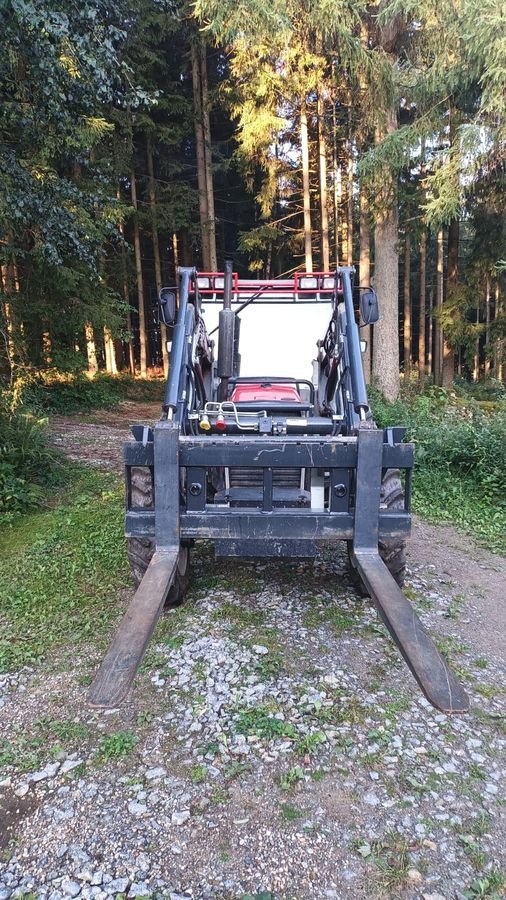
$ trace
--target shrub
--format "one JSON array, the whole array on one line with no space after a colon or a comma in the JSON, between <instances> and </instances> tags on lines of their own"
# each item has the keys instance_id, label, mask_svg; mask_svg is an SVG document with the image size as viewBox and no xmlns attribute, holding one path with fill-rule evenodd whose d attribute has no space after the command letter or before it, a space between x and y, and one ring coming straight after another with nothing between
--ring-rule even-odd
<instances>
[{"instance_id":1,"label":"shrub","mask_svg":"<svg viewBox=\"0 0 506 900\"><path fill-rule=\"evenodd\" d=\"M46 421L12 407L12 396L4 392L0 397L0 512L16 512L41 503L43 496L42 484L52 475L58 454L48 446Z\"/></svg>"},{"instance_id":2,"label":"shrub","mask_svg":"<svg viewBox=\"0 0 506 900\"><path fill-rule=\"evenodd\" d=\"M91 379L84 371L63 372L56 369L34 370L26 374L15 383L13 394L15 404L40 414L70 414L78 412L86 412L93 409L114 407L123 399L148 400L159 400L162 395L162 380L137 380L127 373L115 376L100 372Z\"/></svg>"}]
</instances>

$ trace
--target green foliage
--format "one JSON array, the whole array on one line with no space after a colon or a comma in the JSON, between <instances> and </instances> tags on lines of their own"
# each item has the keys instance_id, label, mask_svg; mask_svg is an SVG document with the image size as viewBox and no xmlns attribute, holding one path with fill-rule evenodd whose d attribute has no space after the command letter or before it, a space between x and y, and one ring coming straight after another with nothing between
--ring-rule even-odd
<instances>
[{"instance_id":1,"label":"green foliage","mask_svg":"<svg viewBox=\"0 0 506 900\"><path fill-rule=\"evenodd\" d=\"M0 395L0 513L20 511L41 504L44 498L43 486L54 473L58 455L48 444L46 428L46 421L12 407L10 394Z\"/></svg>"},{"instance_id":2,"label":"green foliage","mask_svg":"<svg viewBox=\"0 0 506 900\"><path fill-rule=\"evenodd\" d=\"M120 731L104 737L100 742L96 757L97 762L104 763L120 759L129 755L135 747L138 739L130 730Z\"/></svg>"},{"instance_id":3,"label":"green foliage","mask_svg":"<svg viewBox=\"0 0 506 900\"><path fill-rule=\"evenodd\" d=\"M408 429L407 438L415 442L416 458L414 485L414 508L432 521L454 521L465 529L473 532L493 549L498 550L505 547L506 513L506 406L500 404L492 414L488 414L472 401L464 405L441 388L429 388L425 392L411 398L402 398L391 405L373 391L371 395L375 418L379 425L404 424Z\"/></svg>"}]
</instances>

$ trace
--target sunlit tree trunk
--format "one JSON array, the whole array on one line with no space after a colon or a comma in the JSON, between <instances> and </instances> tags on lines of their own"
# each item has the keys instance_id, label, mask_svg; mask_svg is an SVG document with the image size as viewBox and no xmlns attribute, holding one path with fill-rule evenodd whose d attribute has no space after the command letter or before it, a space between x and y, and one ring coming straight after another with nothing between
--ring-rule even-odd
<instances>
[{"instance_id":1,"label":"sunlit tree trunk","mask_svg":"<svg viewBox=\"0 0 506 900\"><path fill-rule=\"evenodd\" d=\"M404 371L406 379L408 379L411 369L411 287L410 283L411 279L411 237L406 233L405 243L404 264L404 317L403 340L404 366Z\"/></svg>"},{"instance_id":2,"label":"sunlit tree trunk","mask_svg":"<svg viewBox=\"0 0 506 900\"><path fill-rule=\"evenodd\" d=\"M360 192L360 250L359 265L360 285L366 287L370 284L370 234L368 201L362 186ZM365 352L362 357L366 384L370 384L371 378L371 349L372 327L368 325L361 328L361 335L367 344Z\"/></svg>"},{"instance_id":3,"label":"sunlit tree trunk","mask_svg":"<svg viewBox=\"0 0 506 900\"><path fill-rule=\"evenodd\" d=\"M319 162L320 204L321 228L321 249L322 269L327 272L330 268L329 231L328 206L327 169L327 151L324 116L325 108L324 99L321 93L318 94L318 140Z\"/></svg>"},{"instance_id":4,"label":"sunlit tree trunk","mask_svg":"<svg viewBox=\"0 0 506 900\"><path fill-rule=\"evenodd\" d=\"M151 218L151 224L153 248L156 290L158 297L162 288L162 276L160 250L158 230L158 224L156 200L156 189L154 171L153 155L150 134L146 133L146 143L148 171L148 188ZM164 375L167 376L168 372L167 331L165 324L161 323L160 328L161 335L162 355Z\"/></svg>"},{"instance_id":5,"label":"sunlit tree trunk","mask_svg":"<svg viewBox=\"0 0 506 900\"><path fill-rule=\"evenodd\" d=\"M306 103L304 100L301 105L300 122L301 150L302 164L303 188L303 210L304 232L305 271L309 272L313 272L312 249L311 216L310 205L310 187L309 154L308 129L307 110Z\"/></svg>"},{"instance_id":6,"label":"sunlit tree trunk","mask_svg":"<svg viewBox=\"0 0 506 900\"><path fill-rule=\"evenodd\" d=\"M399 366L398 313L399 280L398 269L398 213L396 185L392 176L385 175L384 192L376 215L375 230L375 284L381 313L379 321L374 327L373 358L373 374L382 392L388 400L394 400L398 395L400 387ZM387 134L397 129L397 112L392 108L387 111L386 124Z\"/></svg>"},{"instance_id":7,"label":"sunlit tree trunk","mask_svg":"<svg viewBox=\"0 0 506 900\"><path fill-rule=\"evenodd\" d=\"M135 172L132 171L131 178L131 191L132 205L134 209L134 218L133 222L134 232L134 244L137 284L139 323L140 359L140 373L142 378L147 378L147 342L144 289L142 267L140 233L137 213L138 209L136 187L136 181Z\"/></svg>"},{"instance_id":8,"label":"sunlit tree trunk","mask_svg":"<svg viewBox=\"0 0 506 900\"><path fill-rule=\"evenodd\" d=\"M85 324L84 334L85 333L86 350L88 363L88 373L92 375L96 374L98 370L98 365L94 332L93 326L91 322Z\"/></svg>"},{"instance_id":9,"label":"sunlit tree trunk","mask_svg":"<svg viewBox=\"0 0 506 900\"><path fill-rule=\"evenodd\" d=\"M172 248L173 252L174 274L177 280L177 274L179 266L179 252L177 232L176 234L175 230L172 234Z\"/></svg>"},{"instance_id":10,"label":"sunlit tree trunk","mask_svg":"<svg viewBox=\"0 0 506 900\"><path fill-rule=\"evenodd\" d=\"M117 367L115 346L109 326L105 325L103 330L104 336L105 359L106 363L106 371L111 374L117 374Z\"/></svg>"},{"instance_id":11,"label":"sunlit tree trunk","mask_svg":"<svg viewBox=\"0 0 506 900\"><path fill-rule=\"evenodd\" d=\"M421 235L420 242L420 260L419 283L419 296L420 300L419 307L419 326L418 349L418 372L420 380L424 379L426 372L426 280L427 258L427 235L424 227Z\"/></svg>"}]
</instances>

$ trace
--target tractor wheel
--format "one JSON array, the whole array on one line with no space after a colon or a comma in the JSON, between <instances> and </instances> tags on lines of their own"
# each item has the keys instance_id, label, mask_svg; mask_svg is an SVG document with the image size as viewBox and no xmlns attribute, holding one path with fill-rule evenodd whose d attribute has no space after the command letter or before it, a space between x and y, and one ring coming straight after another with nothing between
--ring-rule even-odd
<instances>
[{"instance_id":1,"label":"tractor wheel","mask_svg":"<svg viewBox=\"0 0 506 900\"><path fill-rule=\"evenodd\" d=\"M396 582L401 588L404 582L406 567L406 541L388 542L379 541L379 554ZM381 487L380 500L382 507L391 510L404 509L404 493L398 469L388 469L383 478ZM364 596L368 595L357 570L353 565L351 559L352 542L348 541L349 574L354 585Z\"/></svg>"},{"instance_id":2,"label":"tractor wheel","mask_svg":"<svg viewBox=\"0 0 506 900\"><path fill-rule=\"evenodd\" d=\"M134 583L138 587L148 567L155 550L155 540L151 538L129 537L127 543L127 551ZM151 470L144 467L132 468L131 479L131 502L133 507L149 508L153 506L153 478ZM169 608L181 605L189 585L190 572L189 561L190 554L187 546L181 546L179 556L178 567L173 585L170 589L165 605Z\"/></svg>"}]
</instances>

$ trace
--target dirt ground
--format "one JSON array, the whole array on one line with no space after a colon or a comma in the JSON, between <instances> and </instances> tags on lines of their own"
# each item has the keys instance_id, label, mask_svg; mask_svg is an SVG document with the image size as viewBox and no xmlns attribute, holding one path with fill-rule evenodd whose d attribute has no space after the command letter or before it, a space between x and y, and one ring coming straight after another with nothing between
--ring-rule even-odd
<instances>
[{"instance_id":1,"label":"dirt ground","mask_svg":"<svg viewBox=\"0 0 506 900\"><path fill-rule=\"evenodd\" d=\"M0 734L14 741L33 732L41 721L65 722L69 736L58 755L41 759L38 768L25 771L11 764L0 766L0 813L3 853L0 863L0 900L27 896L48 900L150 897L162 900L353 900L382 897L410 900L466 900L504 897L506 822L504 799L505 721L504 698L506 560L481 548L449 526L433 526L415 519L408 552L407 596L470 693L471 713L453 718L437 712L423 698L368 601L359 599L346 575L344 553L325 550L315 562L230 561L215 559L206 544L193 552L193 580L186 604L162 618L128 699L118 710L102 712L87 707L86 690L104 651L94 641L48 658L41 666L0 676ZM53 439L70 457L115 473L121 471L121 447L131 422L154 422L159 405L123 404L118 411L52 420ZM133 593L127 590L120 603L126 605Z\"/></svg>"}]
</instances>

